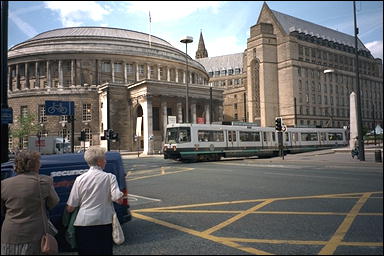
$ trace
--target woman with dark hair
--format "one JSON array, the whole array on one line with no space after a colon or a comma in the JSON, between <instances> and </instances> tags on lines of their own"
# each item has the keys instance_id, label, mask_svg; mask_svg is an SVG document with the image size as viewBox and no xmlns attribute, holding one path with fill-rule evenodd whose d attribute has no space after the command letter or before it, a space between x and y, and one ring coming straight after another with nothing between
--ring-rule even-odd
<instances>
[{"instance_id":1,"label":"woman with dark hair","mask_svg":"<svg viewBox=\"0 0 384 256\"><path fill-rule=\"evenodd\" d=\"M105 153L105 149L95 146L88 149L84 154L84 158L90 167L88 171L77 177L73 185L67 204L67 208L68 212L73 212L78 206L79 208L74 224L79 255L113 255L113 250L112 231L113 201L122 204L123 194L119 189L116 176L103 170L106 164Z\"/></svg>"},{"instance_id":2,"label":"woman with dark hair","mask_svg":"<svg viewBox=\"0 0 384 256\"><path fill-rule=\"evenodd\" d=\"M59 198L53 186L53 181L51 177L44 175L39 175L40 163L40 153L36 152L18 152L15 157L15 170L18 175L1 181L1 213L4 218L1 233L1 255L30 255L41 254L40 245L41 239L44 233L43 223L47 223L47 221L43 222L43 217L47 218L46 212L42 212L40 192L44 203L50 210L59 203Z\"/></svg>"}]
</instances>

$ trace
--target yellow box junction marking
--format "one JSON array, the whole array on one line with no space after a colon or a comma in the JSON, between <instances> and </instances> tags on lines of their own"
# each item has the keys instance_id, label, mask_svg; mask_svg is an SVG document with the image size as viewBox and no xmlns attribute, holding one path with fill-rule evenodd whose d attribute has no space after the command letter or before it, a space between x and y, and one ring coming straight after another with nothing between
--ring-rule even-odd
<instances>
[{"instance_id":1,"label":"yellow box junction marking","mask_svg":"<svg viewBox=\"0 0 384 256\"><path fill-rule=\"evenodd\" d=\"M356 217L357 216L383 216L383 213L358 213L369 198L375 198L382 199L382 195L374 197L373 194L382 194L383 190L377 192L355 193L333 194L309 196L303 196L274 198L247 200L231 201L207 203L183 205L167 207L152 208L133 210L132 215L137 218L151 222L186 233L215 242L243 251L253 254L267 255L271 255L271 253L254 248L240 245L238 242L247 243L279 244L308 245L324 246L318 254L333 254L338 246L369 246L382 247L384 242L346 242L342 241L346 233L347 233ZM250 214L284 214L307 215L340 215L346 217L329 241L313 241L291 240L255 239L250 238L220 237L212 234ZM273 202L286 200L305 199L313 199L316 198L327 198L331 199L338 198L360 198L350 212L315 212L261 211L260 209ZM200 213L213 214L222 213L237 214L218 224L201 232L188 228L141 214L142 213ZM258 204L246 210L226 211L228 210L201 210L187 209L197 207L239 204L243 203L256 203Z\"/></svg>"}]
</instances>

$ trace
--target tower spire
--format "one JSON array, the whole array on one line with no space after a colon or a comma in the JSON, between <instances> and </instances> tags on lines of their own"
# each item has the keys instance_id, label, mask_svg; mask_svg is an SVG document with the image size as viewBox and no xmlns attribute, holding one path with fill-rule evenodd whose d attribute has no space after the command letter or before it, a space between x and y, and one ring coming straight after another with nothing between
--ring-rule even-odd
<instances>
[{"instance_id":1,"label":"tower spire","mask_svg":"<svg viewBox=\"0 0 384 256\"><path fill-rule=\"evenodd\" d=\"M202 33L202 29L200 32L200 36L199 41L198 48L196 52L195 59L204 58L208 57L208 53L205 47L204 41Z\"/></svg>"}]
</instances>

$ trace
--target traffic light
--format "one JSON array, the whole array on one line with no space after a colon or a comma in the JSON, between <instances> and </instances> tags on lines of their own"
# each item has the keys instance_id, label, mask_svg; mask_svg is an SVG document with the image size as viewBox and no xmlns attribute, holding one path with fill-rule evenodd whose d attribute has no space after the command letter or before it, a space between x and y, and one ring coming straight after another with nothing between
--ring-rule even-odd
<instances>
[{"instance_id":1,"label":"traffic light","mask_svg":"<svg viewBox=\"0 0 384 256\"><path fill-rule=\"evenodd\" d=\"M111 129L109 129L108 132L108 140L112 140L114 135L114 131Z\"/></svg>"},{"instance_id":2,"label":"traffic light","mask_svg":"<svg viewBox=\"0 0 384 256\"><path fill-rule=\"evenodd\" d=\"M282 131L282 118L280 117L276 117L275 120L275 127L276 131Z\"/></svg>"}]
</instances>

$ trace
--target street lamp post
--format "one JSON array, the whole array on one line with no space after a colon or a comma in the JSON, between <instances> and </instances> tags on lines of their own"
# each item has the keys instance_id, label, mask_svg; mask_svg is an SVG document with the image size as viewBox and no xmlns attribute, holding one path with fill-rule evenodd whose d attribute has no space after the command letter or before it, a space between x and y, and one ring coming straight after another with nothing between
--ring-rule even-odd
<instances>
[{"instance_id":1,"label":"street lamp post","mask_svg":"<svg viewBox=\"0 0 384 256\"><path fill-rule=\"evenodd\" d=\"M63 127L62 132L62 140L63 138L62 145L62 152L64 155L65 142L64 129L66 126L66 121L64 121L60 124L62 124L62 129Z\"/></svg>"},{"instance_id":2,"label":"street lamp post","mask_svg":"<svg viewBox=\"0 0 384 256\"><path fill-rule=\"evenodd\" d=\"M356 103L358 107L357 108L357 122L358 144L358 152L359 160L361 161L365 161L364 146L364 140L362 130L362 124L361 105L361 101L359 77L359 68L358 47L358 40L357 36L358 32L356 17L356 6L355 1L353 1L354 19L355 44L355 51L356 61L355 65L356 71Z\"/></svg>"},{"instance_id":3,"label":"street lamp post","mask_svg":"<svg viewBox=\"0 0 384 256\"><path fill-rule=\"evenodd\" d=\"M192 43L193 42L193 38L189 36L187 36L179 41L182 43L185 43L186 47L185 57L186 59L186 108L186 123L189 123L189 101L188 103L189 98L189 94L188 79L188 62L187 51L187 47L188 43Z\"/></svg>"},{"instance_id":4,"label":"street lamp post","mask_svg":"<svg viewBox=\"0 0 384 256\"><path fill-rule=\"evenodd\" d=\"M213 87L212 83L209 84L210 88L210 124L212 124L213 116L212 101L212 87Z\"/></svg>"}]
</instances>

